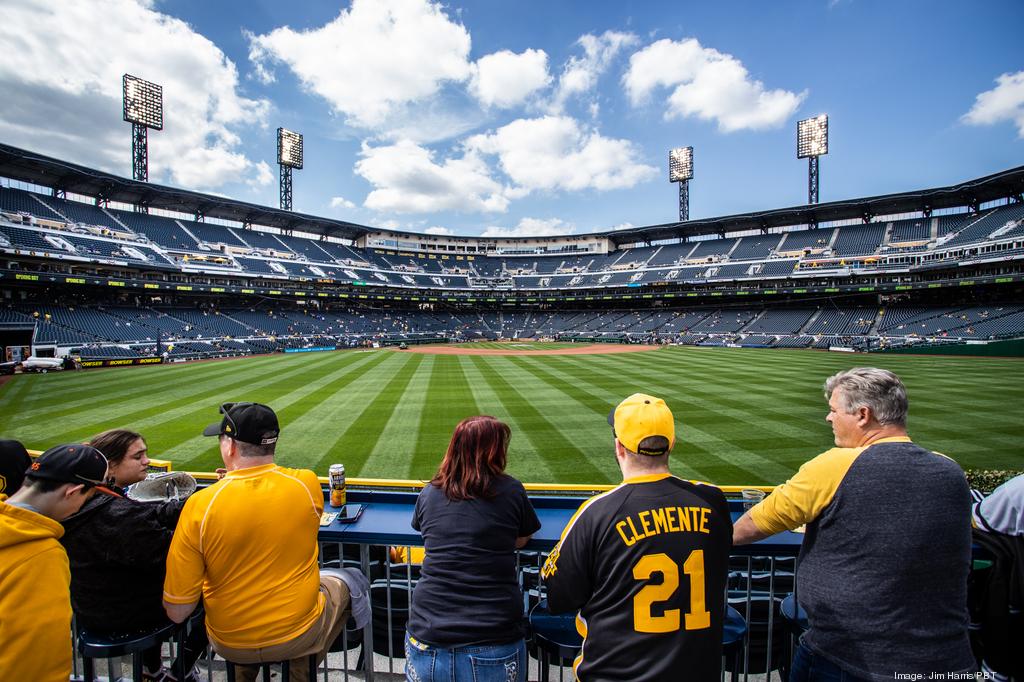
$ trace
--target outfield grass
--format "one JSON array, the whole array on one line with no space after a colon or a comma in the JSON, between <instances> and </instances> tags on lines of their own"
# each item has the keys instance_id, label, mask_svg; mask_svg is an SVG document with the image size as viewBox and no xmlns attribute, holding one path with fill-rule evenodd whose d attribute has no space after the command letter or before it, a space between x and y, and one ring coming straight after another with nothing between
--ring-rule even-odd
<instances>
[{"instance_id":1,"label":"outfield grass","mask_svg":"<svg viewBox=\"0 0 1024 682\"><path fill-rule=\"evenodd\" d=\"M450 344L454 347L467 347L483 349L491 349L508 351L525 350L545 350L576 347L580 347L581 344L568 342L545 342L523 341L504 341L502 342L474 342L470 344Z\"/></svg>"},{"instance_id":2,"label":"outfield grass","mask_svg":"<svg viewBox=\"0 0 1024 682\"><path fill-rule=\"evenodd\" d=\"M638 390L665 397L677 417L679 443L673 456L673 469L680 475L725 484L773 484L783 481L804 461L833 444L820 384L834 371L870 362L901 374L911 395L910 430L916 441L949 455L966 467L1022 468L1024 439L1022 362L1013 359L852 355L805 351L681 347L618 355L453 356L412 354L387 350L275 355L235 360L15 377L0 389L0 437L18 439L34 450L85 438L106 428L126 427L146 435L152 455L173 460L177 469L210 471L220 464L215 439L200 437L201 428L218 419L217 406L224 401L254 400L272 405L284 425L277 458L283 465L308 467L325 476L329 463L344 462L350 476L425 479L434 473L455 424L465 416L489 412L510 424L513 434L508 470L528 482L607 483L619 481L606 416L618 399Z\"/></svg>"}]
</instances>

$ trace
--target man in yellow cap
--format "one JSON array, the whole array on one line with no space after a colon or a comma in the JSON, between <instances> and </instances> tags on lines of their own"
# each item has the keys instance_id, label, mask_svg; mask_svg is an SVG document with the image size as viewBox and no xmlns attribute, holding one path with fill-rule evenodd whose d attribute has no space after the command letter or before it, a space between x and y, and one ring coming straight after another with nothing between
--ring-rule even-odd
<instances>
[{"instance_id":1,"label":"man in yellow cap","mask_svg":"<svg viewBox=\"0 0 1024 682\"><path fill-rule=\"evenodd\" d=\"M668 459L675 442L674 416L662 399L637 393L623 400L608 417L614 433L615 454L624 482L612 490L587 500L571 519L541 572L547 587L549 609L555 613L577 611L577 628L584 640L580 656L573 662L576 679L584 681L603 679L663 681L719 679L728 558L731 547L732 525L727 501L718 487L682 480L669 473Z\"/></svg>"}]
</instances>

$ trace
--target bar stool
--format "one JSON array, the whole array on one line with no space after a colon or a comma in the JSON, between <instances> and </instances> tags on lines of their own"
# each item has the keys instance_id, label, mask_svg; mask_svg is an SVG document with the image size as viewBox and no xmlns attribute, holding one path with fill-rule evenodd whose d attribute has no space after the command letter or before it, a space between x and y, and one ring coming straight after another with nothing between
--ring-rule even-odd
<instances>
[{"instance_id":1,"label":"bar stool","mask_svg":"<svg viewBox=\"0 0 1024 682\"><path fill-rule=\"evenodd\" d=\"M786 626L794 636L798 637L809 629L809 623L807 615L803 608L796 601L795 594L792 593L784 597L780 605L780 613Z\"/></svg>"},{"instance_id":2,"label":"bar stool","mask_svg":"<svg viewBox=\"0 0 1024 682\"><path fill-rule=\"evenodd\" d=\"M727 605L723 627L723 646L722 653L724 658L731 655L734 663L731 667L731 680L737 680L740 667L740 656L743 650L743 643L747 633L747 624L742 615L733 607Z\"/></svg>"},{"instance_id":3,"label":"bar stool","mask_svg":"<svg viewBox=\"0 0 1024 682\"><path fill-rule=\"evenodd\" d=\"M575 626L575 618L570 614L556 615L549 612L546 599L542 599L530 610L529 619L532 643L537 647L541 682L547 682L550 674L549 667L554 659L560 666L571 665L579 654L582 646L582 638L578 633Z\"/></svg>"},{"instance_id":4,"label":"bar stool","mask_svg":"<svg viewBox=\"0 0 1024 682\"><path fill-rule=\"evenodd\" d=\"M266 662L259 664L261 672L260 679L264 682L271 682L272 678L271 665L279 665L281 669L281 682L290 682L290 660L282 661ZM308 655L308 662L309 680L312 682L316 679L317 663L317 653ZM227 682L235 682L236 678L235 663L226 660L226 670Z\"/></svg>"},{"instance_id":5,"label":"bar stool","mask_svg":"<svg viewBox=\"0 0 1024 682\"><path fill-rule=\"evenodd\" d=\"M78 634L78 648L83 660L83 668L84 682L96 682L94 665L94 659L108 659L130 655L132 659L132 680L141 680L143 675L143 652L175 637L179 653L184 645L185 626L173 623L169 623L154 630L138 633L103 635L93 633L81 628ZM179 663L181 669L174 671L180 680L185 678L184 662L179 654Z\"/></svg>"}]
</instances>

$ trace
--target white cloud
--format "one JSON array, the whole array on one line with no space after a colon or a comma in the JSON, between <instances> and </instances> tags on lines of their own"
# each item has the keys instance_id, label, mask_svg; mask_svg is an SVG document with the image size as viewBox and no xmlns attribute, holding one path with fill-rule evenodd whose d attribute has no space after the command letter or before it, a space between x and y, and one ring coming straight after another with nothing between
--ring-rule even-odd
<instances>
[{"instance_id":1,"label":"white cloud","mask_svg":"<svg viewBox=\"0 0 1024 682\"><path fill-rule=\"evenodd\" d=\"M607 190L631 187L655 175L658 170L641 162L639 150L628 140L607 138L592 130L583 129L575 119L563 116L546 116L541 118L516 120L491 134L474 136L466 142L467 149L498 156L500 167L516 186L506 191L506 196L517 198L536 190L564 190L575 191L587 189Z\"/></svg>"},{"instance_id":2,"label":"white cloud","mask_svg":"<svg viewBox=\"0 0 1024 682\"><path fill-rule=\"evenodd\" d=\"M355 172L375 186L363 204L373 210L401 213L425 213L449 210L467 212L505 212L509 199L503 195L502 186L491 177L487 166L477 153L469 151L460 158L449 158L439 162L435 161L433 151L405 139L394 144L373 147L365 142L360 153L361 158L355 165Z\"/></svg>"},{"instance_id":3,"label":"white cloud","mask_svg":"<svg viewBox=\"0 0 1024 682\"><path fill-rule=\"evenodd\" d=\"M999 76L996 80L997 84L995 88L978 94L972 108L961 118L964 122L975 125L990 125L1004 121L1012 121L1017 127L1019 137L1024 139L1024 70L1012 74L1006 73Z\"/></svg>"},{"instance_id":4,"label":"white cloud","mask_svg":"<svg viewBox=\"0 0 1024 682\"><path fill-rule=\"evenodd\" d=\"M469 90L485 107L511 108L522 103L536 91L547 86L551 80L548 70L548 55L542 50L528 49L518 54L504 50L484 56L476 62Z\"/></svg>"},{"instance_id":5,"label":"white cloud","mask_svg":"<svg viewBox=\"0 0 1024 682\"><path fill-rule=\"evenodd\" d=\"M612 227L611 230L615 231L632 229L636 226L630 222L623 222Z\"/></svg>"},{"instance_id":6,"label":"white cloud","mask_svg":"<svg viewBox=\"0 0 1024 682\"><path fill-rule=\"evenodd\" d=\"M236 180L258 186L264 184L270 169L239 152L239 129L251 126L265 127L270 103L241 96L236 67L217 46L182 21L156 11L144 0L82 0L65 4L38 0L3 3L0 43L6 46L0 68L0 140L124 175L130 175L130 127L121 120L122 74L129 73L163 85L165 128L149 134L150 180L209 191Z\"/></svg>"},{"instance_id":7,"label":"white cloud","mask_svg":"<svg viewBox=\"0 0 1024 682\"><path fill-rule=\"evenodd\" d=\"M594 89L600 76L606 71L612 60L620 51L637 43L638 39L634 34L612 31L607 31L599 36L588 34L581 36L576 43L584 49L584 56L572 56L564 65L551 108L552 112L557 113L561 111L569 98L575 95L579 95Z\"/></svg>"},{"instance_id":8,"label":"white cloud","mask_svg":"<svg viewBox=\"0 0 1024 682\"><path fill-rule=\"evenodd\" d=\"M306 31L296 31L287 26L278 28L265 35L250 36L250 57L258 78L265 81L273 78L273 62L285 63L307 90L323 98L353 126L372 129L384 126L389 117L401 112L406 105L432 97L448 82L463 82L471 76L469 32L463 26L450 20L441 5L427 0L353 0L351 7L323 26Z\"/></svg>"},{"instance_id":9,"label":"white cloud","mask_svg":"<svg viewBox=\"0 0 1024 682\"><path fill-rule=\"evenodd\" d=\"M487 227L481 235L483 237L501 238L514 237L533 237L560 236L573 233L576 229L573 225L557 218L546 219L528 218L522 218L515 227L509 228L494 226Z\"/></svg>"},{"instance_id":10,"label":"white cloud","mask_svg":"<svg viewBox=\"0 0 1024 682\"><path fill-rule=\"evenodd\" d=\"M432 226L425 229L425 234L436 235L449 235L453 234L449 228L438 226Z\"/></svg>"},{"instance_id":11,"label":"white cloud","mask_svg":"<svg viewBox=\"0 0 1024 682\"><path fill-rule=\"evenodd\" d=\"M781 126L797 109L806 96L806 92L796 93L781 89L767 90L762 82L752 78L741 62L731 55L701 46L695 38L680 41L659 40L633 54L623 83L633 106L645 103L655 89L666 88L671 90L665 104L665 119L695 116L704 120L715 120L722 133L746 129L763 129Z\"/></svg>"},{"instance_id":12,"label":"white cloud","mask_svg":"<svg viewBox=\"0 0 1024 682\"><path fill-rule=\"evenodd\" d=\"M331 198L329 205L331 208L338 209L336 208L353 209L357 206L352 202L340 196L336 196Z\"/></svg>"},{"instance_id":13,"label":"white cloud","mask_svg":"<svg viewBox=\"0 0 1024 682\"><path fill-rule=\"evenodd\" d=\"M269 165L264 161L260 161L252 165L254 174L250 179L246 180L247 184L254 189L268 186L274 182L274 176Z\"/></svg>"}]
</instances>

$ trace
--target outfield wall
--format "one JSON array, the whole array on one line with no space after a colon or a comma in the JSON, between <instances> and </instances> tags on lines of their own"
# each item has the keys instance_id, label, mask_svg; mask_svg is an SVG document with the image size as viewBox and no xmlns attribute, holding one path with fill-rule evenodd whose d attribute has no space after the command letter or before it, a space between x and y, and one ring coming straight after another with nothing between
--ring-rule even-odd
<instances>
[{"instance_id":1,"label":"outfield wall","mask_svg":"<svg viewBox=\"0 0 1024 682\"><path fill-rule=\"evenodd\" d=\"M1024 357L1024 338L998 341L952 344L928 344L924 343L917 345L875 350L871 351L877 353L927 355L966 356L993 357Z\"/></svg>"}]
</instances>

